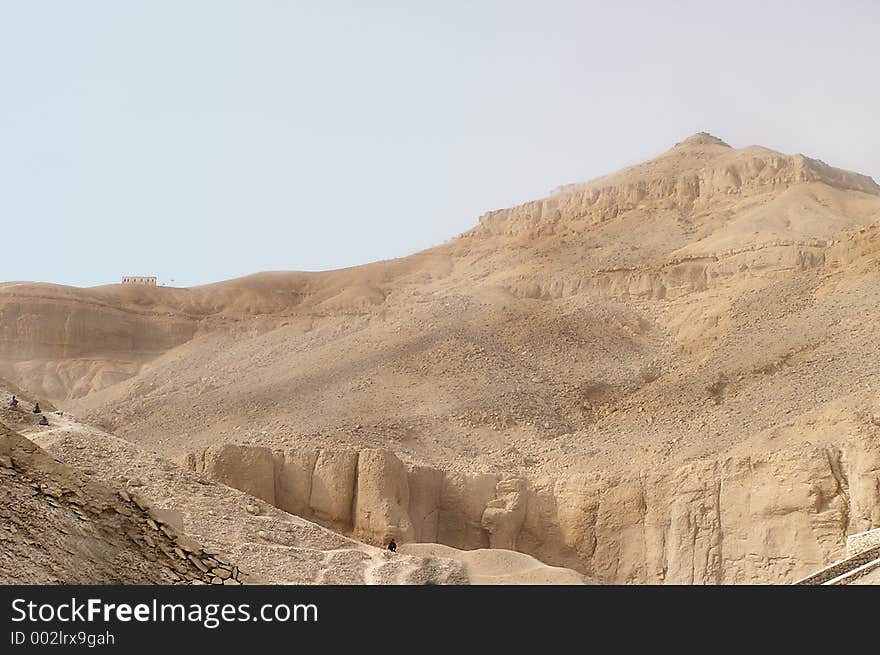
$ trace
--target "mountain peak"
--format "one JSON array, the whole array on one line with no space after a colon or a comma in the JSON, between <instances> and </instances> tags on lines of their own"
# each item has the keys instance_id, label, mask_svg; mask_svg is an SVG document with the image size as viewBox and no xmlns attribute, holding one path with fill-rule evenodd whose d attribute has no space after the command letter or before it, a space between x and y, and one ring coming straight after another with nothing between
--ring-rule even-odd
<instances>
[{"instance_id":1,"label":"mountain peak","mask_svg":"<svg viewBox=\"0 0 880 655\"><path fill-rule=\"evenodd\" d=\"M707 132L699 132L674 145L676 148L711 145L722 146L728 148L732 147L729 144Z\"/></svg>"}]
</instances>

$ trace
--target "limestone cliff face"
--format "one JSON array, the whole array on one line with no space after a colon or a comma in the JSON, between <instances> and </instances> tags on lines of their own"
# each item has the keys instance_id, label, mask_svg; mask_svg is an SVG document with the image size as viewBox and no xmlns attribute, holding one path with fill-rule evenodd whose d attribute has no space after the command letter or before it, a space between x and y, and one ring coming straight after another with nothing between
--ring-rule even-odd
<instances>
[{"instance_id":1,"label":"limestone cliff face","mask_svg":"<svg viewBox=\"0 0 880 655\"><path fill-rule=\"evenodd\" d=\"M847 535L880 526L880 450L815 446L750 456L703 460L668 471L644 471L623 475L582 475L559 479L527 479L489 474L447 474L431 467L405 465L392 453L377 449L298 451L274 453L275 468L265 465L274 457L268 448L221 446L187 456L187 462L211 479L247 490L273 482L275 505L377 544L392 537L401 541L435 542L463 549L492 547L520 550L550 564L572 568L607 583L718 584L792 581L844 554ZM242 471L229 466L239 461Z\"/></svg>"},{"instance_id":2,"label":"limestone cliff face","mask_svg":"<svg viewBox=\"0 0 880 655\"><path fill-rule=\"evenodd\" d=\"M234 445L225 445L218 447L210 447L203 451L188 454L185 464L194 471L205 473L212 479L221 480L226 484L276 506L274 459L271 450Z\"/></svg>"},{"instance_id":3,"label":"limestone cliff face","mask_svg":"<svg viewBox=\"0 0 880 655\"><path fill-rule=\"evenodd\" d=\"M366 540L383 539L387 534L391 533L402 541L412 541L415 533L409 516L410 496L410 489L407 470L401 461L390 452L376 449L367 449L359 452L357 460L357 479L354 491L353 506L353 531L356 537Z\"/></svg>"},{"instance_id":4,"label":"limestone cliff face","mask_svg":"<svg viewBox=\"0 0 880 655\"><path fill-rule=\"evenodd\" d=\"M563 187L551 196L507 209L491 211L481 217L478 226L468 233L473 237L506 236L552 232L557 224L584 221L589 224L602 223L628 211L648 207L654 210L693 211L710 204L723 204L730 198L742 199L777 192L798 184L820 183L839 189L880 196L880 187L871 178L832 167L821 161L800 155L788 155L757 147L734 150L722 142L706 143L692 137L656 159L595 181Z\"/></svg>"},{"instance_id":5,"label":"limestone cliff face","mask_svg":"<svg viewBox=\"0 0 880 655\"><path fill-rule=\"evenodd\" d=\"M526 276L511 278L503 282L503 287L515 297L550 300L586 293L617 299L672 300L693 293L722 287L733 280L751 276L769 278L775 275L823 267L826 260L826 248L824 244L804 243L780 240L735 251L719 253L708 256L691 256L678 258L654 266L609 268L586 272L544 273L537 272Z\"/></svg>"}]
</instances>

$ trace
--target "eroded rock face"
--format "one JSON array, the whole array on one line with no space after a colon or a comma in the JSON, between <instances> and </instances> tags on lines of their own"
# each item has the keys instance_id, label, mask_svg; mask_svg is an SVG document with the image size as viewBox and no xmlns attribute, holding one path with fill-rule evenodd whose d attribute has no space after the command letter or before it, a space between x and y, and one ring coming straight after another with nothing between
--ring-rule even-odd
<instances>
[{"instance_id":1,"label":"eroded rock face","mask_svg":"<svg viewBox=\"0 0 880 655\"><path fill-rule=\"evenodd\" d=\"M499 480L498 476L487 474L470 475L454 474L444 476L442 489L438 530L438 542L453 547L468 549L490 547L489 536L482 524L483 514L488 504L495 496L495 489Z\"/></svg>"},{"instance_id":2,"label":"eroded rock face","mask_svg":"<svg viewBox=\"0 0 880 655\"><path fill-rule=\"evenodd\" d=\"M275 489L276 505L281 509L292 514L303 516L310 513L310 504L312 484L312 477L318 455L316 451L305 451L287 450L283 452L276 452L274 456L275 466Z\"/></svg>"},{"instance_id":3,"label":"eroded rock face","mask_svg":"<svg viewBox=\"0 0 880 655\"><path fill-rule=\"evenodd\" d=\"M424 466L413 466L408 469L409 501L408 515L413 528L413 541L421 543L430 543L437 542L439 526L441 498L444 474L440 470Z\"/></svg>"},{"instance_id":4,"label":"eroded rock face","mask_svg":"<svg viewBox=\"0 0 880 655\"><path fill-rule=\"evenodd\" d=\"M358 458L356 493L354 501L354 515L353 530L356 537L368 540L379 540L384 541L392 537L403 542L412 541L415 534L409 516L410 494L407 471L402 462L390 452L376 449L368 449L360 451Z\"/></svg>"},{"instance_id":5,"label":"eroded rock face","mask_svg":"<svg viewBox=\"0 0 880 655\"><path fill-rule=\"evenodd\" d=\"M81 397L136 375L144 363L165 351L188 341L195 333L196 325L182 317L147 315L114 307L96 300L92 302L72 301L50 285L44 285L29 297L17 297L14 285L7 285L0 308L0 367L4 376L28 381L31 388L42 396L60 399Z\"/></svg>"},{"instance_id":6,"label":"eroded rock face","mask_svg":"<svg viewBox=\"0 0 880 655\"><path fill-rule=\"evenodd\" d=\"M759 196L806 182L818 182L839 188L875 195L880 194L880 188L871 178L831 167L821 161L798 155L790 156L762 149L731 150L725 145L715 143L717 147L712 157L696 157L689 168L681 170L663 164L676 157L676 149L649 164L623 171L592 182L564 187L549 197L506 209L491 211L482 216L479 225L468 234L478 238L485 238L492 235L511 235L552 231L557 224L581 221L600 223L641 206L650 205L657 209L691 210L732 196L743 197Z\"/></svg>"},{"instance_id":7,"label":"eroded rock face","mask_svg":"<svg viewBox=\"0 0 880 655\"><path fill-rule=\"evenodd\" d=\"M513 478L499 481L496 485L496 496L488 502L482 515L481 524L488 534L491 548L498 548L510 550L516 550L516 541L525 517L528 497L526 481L520 478Z\"/></svg>"},{"instance_id":8,"label":"eroded rock face","mask_svg":"<svg viewBox=\"0 0 880 655\"><path fill-rule=\"evenodd\" d=\"M265 476L263 487L273 486L277 506L378 545L393 537L402 542L435 542L462 549L501 548L524 551L551 565L572 568L604 582L627 583L720 584L792 581L843 555L847 536L880 525L880 451L815 446L750 456L698 461L669 471L636 472L625 475L579 475L561 479L527 479L486 474L469 475L404 464L393 453L379 449L286 451L272 456L263 448L245 447L219 454L198 453L188 456L188 464L216 481L258 489L254 477Z\"/></svg>"},{"instance_id":9,"label":"eroded rock face","mask_svg":"<svg viewBox=\"0 0 880 655\"><path fill-rule=\"evenodd\" d=\"M275 505L275 466L272 451L267 448L224 444L211 446L203 451L188 454L184 462L187 466L211 479L216 480Z\"/></svg>"},{"instance_id":10,"label":"eroded rock face","mask_svg":"<svg viewBox=\"0 0 880 655\"><path fill-rule=\"evenodd\" d=\"M351 525L353 496L354 496L358 461L358 453L352 451L323 449L318 452L312 476L309 506L316 519L321 520L333 526L345 526L350 529Z\"/></svg>"}]
</instances>

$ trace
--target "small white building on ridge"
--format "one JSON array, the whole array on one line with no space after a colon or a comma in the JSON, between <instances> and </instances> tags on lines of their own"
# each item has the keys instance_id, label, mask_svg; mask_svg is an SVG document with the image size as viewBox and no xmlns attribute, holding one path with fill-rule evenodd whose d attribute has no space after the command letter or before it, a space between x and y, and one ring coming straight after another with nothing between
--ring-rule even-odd
<instances>
[{"instance_id":1,"label":"small white building on ridge","mask_svg":"<svg viewBox=\"0 0 880 655\"><path fill-rule=\"evenodd\" d=\"M124 276L122 279L122 285L137 285L156 286L157 282L157 278L154 276Z\"/></svg>"}]
</instances>

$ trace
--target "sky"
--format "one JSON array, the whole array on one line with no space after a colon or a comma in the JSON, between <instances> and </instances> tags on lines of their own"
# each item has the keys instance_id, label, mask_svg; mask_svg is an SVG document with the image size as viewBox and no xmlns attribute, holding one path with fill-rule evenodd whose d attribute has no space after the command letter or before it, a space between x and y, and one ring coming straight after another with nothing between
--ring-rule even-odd
<instances>
[{"instance_id":1,"label":"sky","mask_svg":"<svg viewBox=\"0 0 880 655\"><path fill-rule=\"evenodd\" d=\"M481 213L542 197L559 185L594 178L655 156L695 132L708 131L736 147L759 144L789 153L800 152L880 179L880 3L873 0L693 2L409 1L165 0L0 0L0 222L3 228L0 281L29 280L84 286L119 282L123 275L157 275L160 283L186 287L268 270L325 270L407 255L454 237L475 225Z\"/></svg>"}]
</instances>

